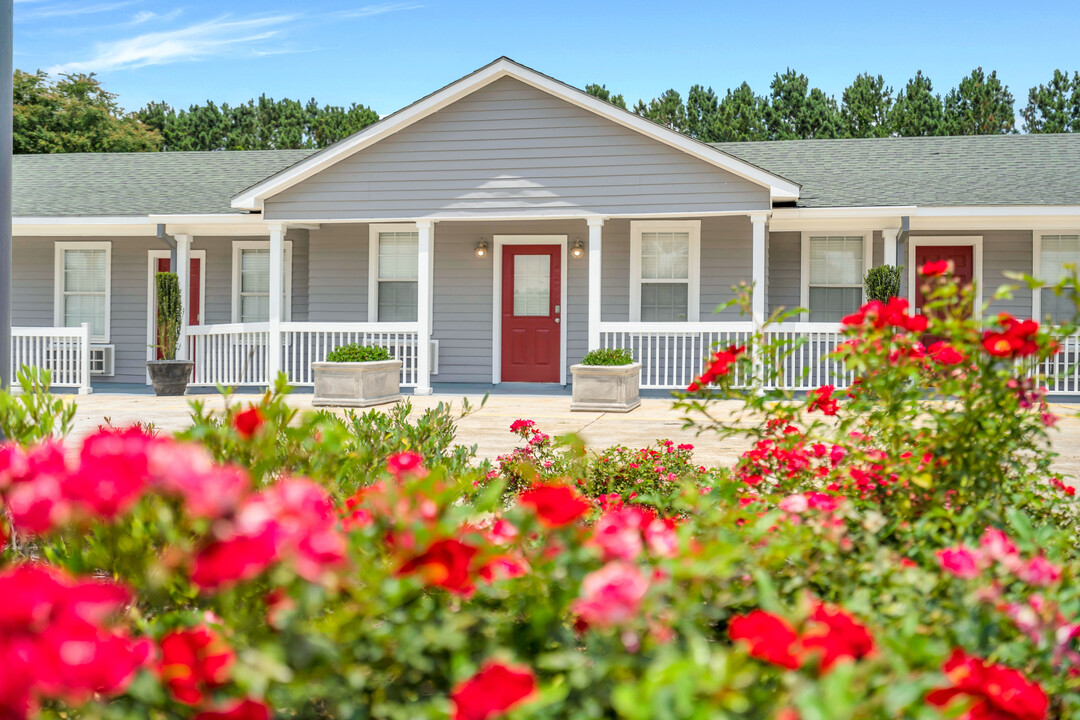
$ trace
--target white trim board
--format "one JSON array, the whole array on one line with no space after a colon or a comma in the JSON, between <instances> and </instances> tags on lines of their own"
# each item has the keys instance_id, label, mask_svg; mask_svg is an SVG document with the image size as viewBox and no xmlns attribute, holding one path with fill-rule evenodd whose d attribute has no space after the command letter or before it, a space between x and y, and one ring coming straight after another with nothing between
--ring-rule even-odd
<instances>
[{"instance_id":1,"label":"white trim board","mask_svg":"<svg viewBox=\"0 0 1080 720\"><path fill-rule=\"evenodd\" d=\"M567 308L567 235L493 235L493 257L492 353L492 384L496 385L501 383L502 334L501 329L502 299L502 258L504 245L561 245L560 278L560 378L559 383L565 387L567 383L567 319L569 315Z\"/></svg>"},{"instance_id":2,"label":"white trim board","mask_svg":"<svg viewBox=\"0 0 1080 720\"><path fill-rule=\"evenodd\" d=\"M63 301L64 291L64 254L66 250L92 249L105 251L105 302L104 335L100 336L91 335L90 339L93 344L109 344L111 333L111 315L112 285L111 242L105 241L80 241L76 242L54 242L54 327L66 327L64 323Z\"/></svg>"},{"instance_id":3,"label":"white trim board","mask_svg":"<svg viewBox=\"0 0 1080 720\"><path fill-rule=\"evenodd\" d=\"M147 361L155 360L155 333L156 315L154 307L156 289L155 284L155 260L171 257L171 250L148 250L147 311L146 319L147 333ZM189 259L201 259L200 285L199 289L200 303L199 325L205 324L205 295L207 268L206 249L189 250ZM148 372L145 380L147 385L151 384Z\"/></svg>"},{"instance_id":4,"label":"white trim board","mask_svg":"<svg viewBox=\"0 0 1080 720\"><path fill-rule=\"evenodd\" d=\"M629 318L631 322L639 322L641 313L641 234L646 231L663 232L678 232L687 231L689 235L689 252L687 316L687 322L698 322L700 315L700 250L701 222L697 220L669 221L632 221L630 225L631 248L630 257Z\"/></svg>"},{"instance_id":5,"label":"white trim board","mask_svg":"<svg viewBox=\"0 0 1080 720\"><path fill-rule=\"evenodd\" d=\"M230 204L237 209L261 211L266 199L289 188L363 149L401 130L501 78L510 77L691 155L758 185L769 188L771 199L789 200L798 199L800 188L798 184L769 172L701 142L640 117L506 58L502 57L489 64L318 153L284 170L235 196Z\"/></svg>"},{"instance_id":6,"label":"white trim board","mask_svg":"<svg viewBox=\"0 0 1080 720\"><path fill-rule=\"evenodd\" d=\"M951 236L913 236L909 235L906 239L907 249L907 298L914 313L915 303L915 293L918 270L915 264L916 248L926 246L973 246L973 261L974 265L973 282L975 290L974 305L974 313L976 318L981 316L983 284L983 237L979 235Z\"/></svg>"},{"instance_id":7,"label":"white trim board","mask_svg":"<svg viewBox=\"0 0 1080 720\"><path fill-rule=\"evenodd\" d=\"M231 261L232 265L230 294L231 298L231 323L240 323L240 251L247 249L270 249L270 241L242 241L238 240L232 242ZM284 240L284 305L282 315L282 322L291 322L292 288L292 240Z\"/></svg>"},{"instance_id":8,"label":"white trim board","mask_svg":"<svg viewBox=\"0 0 1080 720\"><path fill-rule=\"evenodd\" d=\"M873 265L873 238L874 232L870 230L843 230L835 229L831 231L806 230L801 233L800 240L800 305L804 310L800 315L801 322L810 322L809 292L810 288L810 237L826 237L831 236L854 237L863 237L863 266L861 274L862 296L862 302L866 303L865 278L866 274Z\"/></svg>"}]
</instances>

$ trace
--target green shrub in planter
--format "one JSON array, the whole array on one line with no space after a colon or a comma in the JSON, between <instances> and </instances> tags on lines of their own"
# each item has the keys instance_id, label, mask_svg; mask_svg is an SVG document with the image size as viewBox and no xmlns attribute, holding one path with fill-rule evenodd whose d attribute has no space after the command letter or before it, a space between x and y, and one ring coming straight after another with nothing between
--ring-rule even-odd
<instances>
[{"instance_id":1,"label":"green shrub in planter","mask_svg":"<svg viewBox=\"0 0 1080 720\"><path fill-rule=\"evenodd\" d=\"M370 345L361 345L357 343L352 343L334 349L327 353L326 362L365 362L384 361L392 359L390 352L386 347Z\"/></svg>"},{"instance_id":2,"label":"green shrub in planter","mask_svg":"<svg viewBox=\"0 0 1080 720\"><path fill-rule=\"evenodd\" d=\"M898 267L884 265L871 268L866 274L864 282L867 300L877 300L886 304L891 297L899 297L901 288L901 271Z\"/></svg>"},{"instance_id":3,"label":"green shrub in planter","mask_svg":"<svg viewBox=\"0 0 1080 720\"><path fill-rule=\"evenodd\" d=\"M634 361L632 353L629 349L621 348L610 348L606 349L595 349L588 352L581 361L581 365L598 366L620 366L632 364Z\"/></svg>"}]
</instances>

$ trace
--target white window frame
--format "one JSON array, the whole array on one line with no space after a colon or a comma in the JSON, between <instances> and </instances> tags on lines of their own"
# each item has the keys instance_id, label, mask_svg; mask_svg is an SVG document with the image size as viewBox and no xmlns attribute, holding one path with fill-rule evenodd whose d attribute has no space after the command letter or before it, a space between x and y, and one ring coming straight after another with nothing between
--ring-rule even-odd
<instances>
[{"instance_id":1,"label":"white window frame","mask_svg":"<svg viewBox=\"0 0 1080 720\"><path fill-rule=\"evenodd\" d=\"M270 241L232 241L232 283L231 294L232 308L231 317L233 323L241 323L241 304L240 300L241 278L241 252L245 250L270 250ZM291 321L292 289L292 240L284 240L284 306L282 310L282 320L286 322ZM204 264L204 275L207 270Z\"/></svg>"},{"instance_id":2,"label":"white window frame","mask_svg":"<svg viewBox=\"0 0 1080 720\"><path fill-rule=\"evenodd\" d=\"M983 237L979 235L947 236L907 236L907 295L911 311L914 315L915 311L916 283L919 269L915 266L916 251L917 247L934 246L971 246L973 250L973 261L974 265L973 284L975 292L973 314L974 319L981 319L983 299Z\"/></svg>"},{"instance_id":3,"label":"white window frame","mask_svg":"<svg viewBox=\"0 0 1080 720\"><path fill-rule=\"evenodd\" d=\"M1042 277L1042 253L1043 237L1050 235L1075 235L1080 234L1080 228L1072 228L1070 229L1043 229L1033 230L1032 239L1033 243L1032 262L1032 276L1051 285L1056 283L1057 279ZM1032 291L1032 318L1042 322L1042 309L1041 302L1042 288Z\"/></svg>"},{"instance_id":4,"label":"white window frame","mask_svg":"<svg viewBox=\"0 0 1080 720\"><path fill-rule=\"evenodd\" d=\"M156 315L155 299L156 293L156 263L159 259L170 258L172 253L168 250L149 250L148 255L147 317L147 360L152 362L156 357L156 339L155 335ZM201 265L199 296L199 325L205 324L205 309L207 262L205 249L192 249L189 259L200 259ZM151 384L148 372L146 383Z\"/></svg>"},{"instance_id":5,"label":"white window frame","mask_svg":"<svg viewBox=\"0 0 1080 720\"><path fill-rule=\"evenodd\" d=\"M866 302L865 284L864 280L867 272L873 265L873 231L863 230L831 231L802 231L801 236L800 300L800 304L803 309L801 320L805 322L810 322L810 237L861 237L863 241L863 266L860 273L860 284L862 291L862 303ZM852 286L836 286L840 287L854 287Z\"/></svg>"},{"instance_id":6,"label":"white window frame","mask_svg":"<svg viewBox=\"0 0 1080 720\"><path fill-rule=\"evenodd\" d=\"M94 242L55 242L54 247L54 327L64 327L64 304L65 288L64 258L66 250L105 250L105 300L104 335L91 335L91 342L97 344L106 344L110 342L111 328L111 276L112 272L111 257L111 241L98 241Z\"/></svg>"},{"instance_id":7,"label":"white window frame","mask_svg":"<svg viewBox=\"0 0 1080 720\"><path fill-rule=\"evenodd\" d=\"M414 232L419 234L419 227L414 223L377 223L369 225L368 297L368 322L379 322L378 313L378 282L379 239L380 233L397 232ZM435 253L434 232L434 227L432 233L428 273L431 290L429 294L429 320L434 318L434 257ZM416 274L419 281L419 267ZM418 322L420 316L418 307ZM434 322L429 323L433 328Z\"/></svg>"},{"instance_id":8,"label":"white window frame","mask_svg":"<svg viewBox=\"0 0 1080 720\"><path fill-rule=\"evenodd\" d=\"M700 258L701 220L647 220L645 221L631 221L630 287L629 300L629 317L631 322L641 322L641 289L643 282L641 257L643 232L689 232L689 261L688 276L686 282L688 290L687 301L687 322L698 322L700 314ZM679 283L683 280L648 280L649 283L666 282Z\"/></svg>"}]
</instances>

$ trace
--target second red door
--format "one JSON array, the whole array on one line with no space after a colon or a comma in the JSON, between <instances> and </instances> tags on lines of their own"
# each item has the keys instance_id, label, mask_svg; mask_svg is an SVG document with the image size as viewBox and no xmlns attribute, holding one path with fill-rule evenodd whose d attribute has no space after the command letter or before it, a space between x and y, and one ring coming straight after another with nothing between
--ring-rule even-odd
<instances>
[{"instance_id":1,"label":"second red door","mask_svg":"<svg viewBox=\"0 0 1080 720\"><path fill-rule=\"evenodd\" d=\"M503 382L559 382L561 359L561 245L508 245L503 248L502 263L502 378Z\"/></svg>"}]
</instances>

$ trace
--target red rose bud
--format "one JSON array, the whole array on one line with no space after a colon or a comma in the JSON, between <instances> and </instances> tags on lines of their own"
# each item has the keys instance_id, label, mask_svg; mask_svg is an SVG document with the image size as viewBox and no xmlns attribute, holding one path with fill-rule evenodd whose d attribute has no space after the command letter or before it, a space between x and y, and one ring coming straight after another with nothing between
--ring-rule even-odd
<instances>
[{"instance_id":1,"label":"red rose bud","mask_svg":"<svg viewBox=\"0 0 1080 720\"><path fill-rule=\"evenodd\" d=\"M245 439L249 439L253 437L263 425L266 422L262 412L259 407L252 405L249 408L238 413L233 418L233 426L239 436Z\"/></svg>"}]
</instances>

